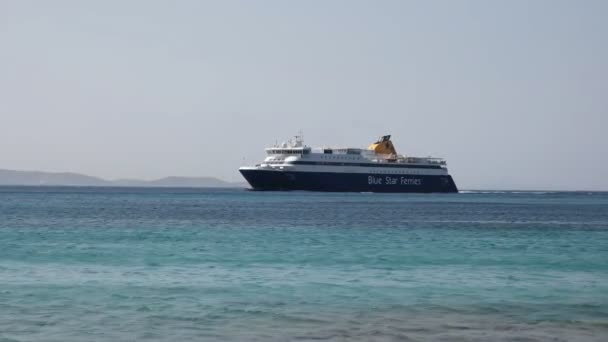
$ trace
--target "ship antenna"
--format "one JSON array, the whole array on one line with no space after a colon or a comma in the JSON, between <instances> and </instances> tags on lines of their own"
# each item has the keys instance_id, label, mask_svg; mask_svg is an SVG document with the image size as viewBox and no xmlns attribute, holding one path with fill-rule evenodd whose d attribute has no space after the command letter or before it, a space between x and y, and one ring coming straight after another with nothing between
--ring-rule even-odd
<instances>
[{"instance_id":1,"label":"ship antenna","mask_svg":"<svg viewBox=\"0 0 608 342\"><path fill-rule=\"evenodd\" d=\"M303 137L303 133L302 129L300 129L295 137L296 139L296 145L301 146L299 145L304 146L303 141L304 141Z\"/></svg>"}]
</instances>

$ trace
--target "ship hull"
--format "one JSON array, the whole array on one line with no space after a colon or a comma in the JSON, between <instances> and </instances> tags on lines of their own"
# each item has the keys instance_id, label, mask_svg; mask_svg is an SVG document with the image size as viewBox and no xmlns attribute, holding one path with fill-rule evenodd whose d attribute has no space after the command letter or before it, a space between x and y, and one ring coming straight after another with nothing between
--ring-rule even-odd
<instances>
[{"instance_id":1,"label":"ship hull","mask_svg":"<svg viewBox=\"0 0 608 342\"><path fill-rule=\"evenodd\" d=\"M385 174L318 172L286 171L251 169L239 169L241 173L251 186L253 190L282 191L297 190L335 192L375 192L398 193L455 193L459 191L450 175L407 175Z\"/></svg>"}]
</instances>

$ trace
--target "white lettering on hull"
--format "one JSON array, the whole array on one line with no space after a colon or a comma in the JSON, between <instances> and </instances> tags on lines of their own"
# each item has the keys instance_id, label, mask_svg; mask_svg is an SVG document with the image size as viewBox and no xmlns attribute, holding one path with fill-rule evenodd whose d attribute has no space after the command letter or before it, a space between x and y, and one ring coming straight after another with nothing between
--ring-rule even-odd
<instances>
[{"instance_id":1,"label":"white lettering on hull","mask_svg":"<svg viewBox=\"0 0 608 342\"><path fill-rule=\"evenodd\" d=\"M379 184L380 186L382 183L382 178L378 177L370 176L368 176L368 184L373 185Z\"/></svg>"},{"instance_id":2,"label":"white lettering on hull","mask_svg":"<svg viewBox=\"0 0 608 342\"><path fill-rule=\"evenodd\" d=\"M401 184L404 185L416 185L418 186L422 184L422 179L416 178L409 178L401 177Z\"/></svg>"},{"instance_id":3,"label":"white lettering on hull","mask_svg":"<svg viewBox=\"0 0 608 342\"><path fill-rule=\"evenodd\" d=\"M371 185L413 185L418 186L422 185L422 179L418 178L396 177L386 176L385 178L373 176L368 176L368 184Z\"/></svg>"}]
</instances>

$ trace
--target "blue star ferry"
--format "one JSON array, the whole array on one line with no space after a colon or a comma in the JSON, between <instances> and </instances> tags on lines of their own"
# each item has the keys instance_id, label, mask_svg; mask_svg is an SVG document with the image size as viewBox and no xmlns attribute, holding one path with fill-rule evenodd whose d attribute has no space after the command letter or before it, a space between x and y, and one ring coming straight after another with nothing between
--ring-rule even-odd
<instances>
[{"instance_id":1,"label":"blue star ferry","mask_svg":"<svg viewBox=\"0 0 608 342\"><path fill-rule=\"evenodd\" d=\"M440 158L407 156L398 154L389 135L383 136L366 149L356 148L335 148L327 147L314 149L305 145L301 133L293 140L265 149L267 156L262 163L252 166L242 166L239 170L254 190L293 190L355 192L431 193L454 193L459 191L448 171L446 161Z\"/></svg>"}]
</instances>

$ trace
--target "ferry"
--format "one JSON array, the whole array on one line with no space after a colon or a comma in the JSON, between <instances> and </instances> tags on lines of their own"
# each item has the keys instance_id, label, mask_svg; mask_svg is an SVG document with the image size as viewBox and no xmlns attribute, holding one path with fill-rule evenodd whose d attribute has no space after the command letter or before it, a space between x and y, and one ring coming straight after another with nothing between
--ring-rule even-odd
<instances>
[{"instance_id":1,"label":"ferry","mask_svg":"<svg viewBox=\"0 0 608 342\"><path fill-rule=\"evenodd\" d=\"M239 167L239 171L251 186L252 190L262 190L281 191L296 190L338 192L381 192L404 193L458 193L456 185L448 171L446 161L440 158L406 156L397 153L389 135L383 136L366 149L358 148L338 148L326 147L314 149L304 144L303 137L300 133L293 139L265 149L266 157L259 165Z\"/></svg>"}]
</instances>

